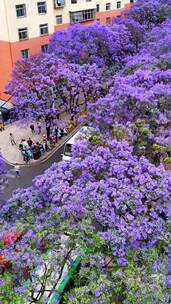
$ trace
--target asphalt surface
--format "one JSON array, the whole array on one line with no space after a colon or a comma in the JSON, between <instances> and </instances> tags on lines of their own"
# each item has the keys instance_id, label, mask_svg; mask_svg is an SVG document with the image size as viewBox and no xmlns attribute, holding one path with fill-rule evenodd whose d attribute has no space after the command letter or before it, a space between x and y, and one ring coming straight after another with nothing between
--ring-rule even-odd
<instances>
[{"instance_id":1,"label":"asphalt surface","mask_svg":"<svg viewBox=\"0 0 171 304\"><path fill-rule=\"evenodd\" d=\"M10 198L13 191L18 188L25 188L33 185L33 179L37 176L43 174L45 170L49 168L54 162L58 162L62 159L61 155L63 151L63 146L58 149L49 159L42 163L34 164L36 165L32 166L21 167L20 172L20 177L16 177L15 174L14 167L11 165L6 164L6 168L8 171L7 177L8 179L8 186L4 187L3 191L4 193L2 199L5 200Z\"/></svg>"}]
</instances>

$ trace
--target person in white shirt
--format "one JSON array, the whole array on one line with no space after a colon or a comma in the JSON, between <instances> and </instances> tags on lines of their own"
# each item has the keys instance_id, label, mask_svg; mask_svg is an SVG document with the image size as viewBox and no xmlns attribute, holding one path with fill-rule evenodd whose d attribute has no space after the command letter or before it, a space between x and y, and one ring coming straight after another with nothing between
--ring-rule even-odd
<instances>
[{"instance_id":1,"label":"person in white shirt","mask_svg":"<svg viewBox=\"0 0 171 304\"><path fill-rule=\"evenodd\" d=\"M63 128L64 135L67 135L68 133L68 131L66 127Z\"/></svg>"},{"instance_id":2,"label":"person in white shirt","mask_svg":"<svg viewBox=\"0 0 171 304\"><path fill-rule=\"evenodd\" d=\"M17 162L14 167L16 175L16 177L20 177L20 167Z\"/></svg>"},{"instance_id":3,"label":"person in white shirt","mask_svg":"<svg viewBox=\"0 0 171 304\"><path fill-rule=\"evenodd\" d=\"M29 149L29 148L28 144L26 140L23 140L22 145L23 143L23 150L25 150Z\"/></svg>"}]
</instances>

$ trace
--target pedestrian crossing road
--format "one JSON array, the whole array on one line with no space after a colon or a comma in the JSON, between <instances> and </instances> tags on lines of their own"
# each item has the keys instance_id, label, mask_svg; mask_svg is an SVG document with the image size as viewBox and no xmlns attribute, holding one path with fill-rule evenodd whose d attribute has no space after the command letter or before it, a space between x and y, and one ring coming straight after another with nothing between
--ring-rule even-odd
<instances>
[{"instance_id":1,"label":"pedestrian crossing road","mask_svg":"<svg viewBox=\"0 0 171 304\"><path fill-rule=\"evenodd\" d=\"M7 175L8 185L4 185L3 190L3 196L2 198L5 202L5 200L10 198L12 194L13 191L18 188L25 188L29 187L33 185L33 179L37 176L43 174L45 170L46 170L55 162L57 162L61 160L61 155L63 150L63 146L55 152L46 162L34 165L35 166L29 166L20 167L20 176L16 178L16 172L15 174L14 166L8 165L5 166L8 171Z\"/></svg>"}]
</instances>

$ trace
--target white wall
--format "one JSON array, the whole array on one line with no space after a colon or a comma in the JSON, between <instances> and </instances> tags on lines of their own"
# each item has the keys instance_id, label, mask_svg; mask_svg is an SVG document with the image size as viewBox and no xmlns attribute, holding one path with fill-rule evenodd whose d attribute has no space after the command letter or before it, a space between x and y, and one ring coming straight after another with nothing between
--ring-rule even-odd
<instances>
[{"instance_id":1,"label":"white wall","mask_svg":"<svg viewBox=\"0 0 171 304\"><path fill-rule=\"evenodd\" d=\"M49 33L54 33L54 27L56 24L56 15L62 15L63 19L63 23L70 23L70 16L69 12L71 12L83 10L96 8L96 4L100 4L100 12L106 11L106 3L111 3L111 10L116 9L117 0L91 0L89 3L85 0L78 0L78 4L71 4L71 0L65 0L65 7L54 9L54 0L46 0L47 6L47 13L42 15L38 15L37 5L37 1L33 0L0 0L0 15L1 13L0 22L0 40L14 42L19 41L18 36L18 28L28 27L28 32L29 38L34 38L40 36L39 25L41 24L48 23L49 29ZM26 17L16 18L16 11L15 4L26 4ZM125 4L130 3L130 0L121 0L122 6L123 8Z\"/></svg>"},{"instance_id":2,"label":"white wall","mask_svg":"<svg viewBox=\"0 0 171 304\"><path fill-rule=\"evenodd\" d=\"M6 40L12 42L18 41L18 29L21 28L27 27L28 28L28 32L29 38L39 37L40 35L39 25L41 24L48 23L49 29L49 33L53 33L54 31L54 22L53 18L54 14L54 8L51 0L46 0L47 6L47 12L48 13L39 15L38 13L37 6L37 1L33 0L13 0L15 1L8 0L4 0L2 1L6 1L7 11L9 26L9 38L8 36L4 34L3 36L3 40ZM18 4L26 4L26 17L22 17L18 18L16 16L16 10L15 5L17 5Z\"/></svg>"},{"instance_id":3,"label":"white wall","mask_svg":"<svg viewBox=\"0 0 171 304\"><path fill-rule=\"evenodd\" d=\"M110 3L111 10L113 10L117 9L117 1L119 0L91 0L90 2L86 2L86 0L80 0L76 1L79 3L75 4L71 4L71 0L65 0L65 6L64 8L60 8L54 9L54 25L56 22L56 16L58 15L62 15L64 25L66 23L70 23L70 16L69 12L81 11L82 10L91 9L96 8L96 5L99 4L100 6L100 12L105 12L106 10L106 3ZM122 8L126 5L124 4L130 3L130 0L121 0L121 8Z\"/></svg>"}]
</instances>

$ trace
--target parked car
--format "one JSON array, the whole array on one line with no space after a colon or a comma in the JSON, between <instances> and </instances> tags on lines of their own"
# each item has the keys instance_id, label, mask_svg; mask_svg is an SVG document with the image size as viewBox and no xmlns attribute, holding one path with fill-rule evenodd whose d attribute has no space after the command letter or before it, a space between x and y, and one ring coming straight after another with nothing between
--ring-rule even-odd
<instances>
[{"instance_id":1,"label":"parked car","mask_svg":"<svg viewBox=\"0 0 171 304\"><path fill-rule=\"evenodd\" d=\"M72 147L76 142L76 141L81 139L88 140L90 139L92 135L95 130L95 129L91 127L83 126L65 143L63 152L62 156L62 160L63 160L67 161L71 159L72 155Z\"/></svg>"}]
</instances>

